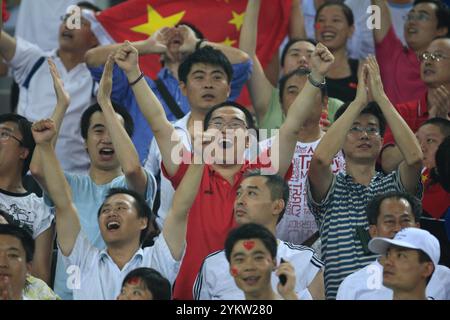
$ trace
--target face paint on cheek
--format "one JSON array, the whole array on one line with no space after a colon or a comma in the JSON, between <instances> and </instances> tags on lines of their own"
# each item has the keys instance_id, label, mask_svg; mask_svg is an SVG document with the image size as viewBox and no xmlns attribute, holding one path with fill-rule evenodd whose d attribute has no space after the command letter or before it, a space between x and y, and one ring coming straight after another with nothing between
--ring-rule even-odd
<instances>
[{"instance_id":1,"label":"face paint on cheek","mask_svg":"<svg viewBox=\"0 0 450 320\"><path fill-rule=\"evenodd\" d=\"M132 277L134 278L130 278L127 282L129 284L134 285L138 285L140 281L140 278L136 277Z\"/></svg>"},{"instance_id":2,"label":"face paint on cheek","mask_svg":"<svg viewBox=\"0 0 450 320\"><path fill-rule=\"evenodd\" d=\"M246 250L250 250L255 246L255 242L252 240L246 240L248 241L244 241L243 244L243 245Z\"/></svg>"},{"instance_id":3,"label":"face paint on cheek","mask_svg":"<svg viewBox=\"0 0 450 320\"><path fill-rule=\"evenodd\" d=\"M239 272L238 272L237 268L233 267L231 269L231 273L233 277L236 277L237 276Z\"/></svg>"},{"instance_id":4,"label":"face paint on cheek","mask_svg":"<svg viewBox=\"0 0 450 320\"><path fill-rule=\"evenodd\" d=\"M322 28L321 27L320 23L317 23L313 26L316 28L314 29L318 31Z\"/></svg>"}]
</instances>

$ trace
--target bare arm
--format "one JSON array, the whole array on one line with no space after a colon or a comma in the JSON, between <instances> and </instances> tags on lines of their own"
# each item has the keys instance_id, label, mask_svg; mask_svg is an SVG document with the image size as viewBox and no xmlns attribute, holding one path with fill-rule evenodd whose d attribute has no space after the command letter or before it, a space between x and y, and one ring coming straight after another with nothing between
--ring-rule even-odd
<instances>
[{"instance_id":1,"label":"bare arm","mask_svg":"<svg viewBox=\"0 0 450 320\"><path fill-rule=\"evenodd\" d=\"M48 62L50 71L53 81L54 88L57 101L52 117L55 127L56 133L52 140L53 148L56 144L57 136L59 133L62 122L66 111L70 103L70 97L68 93L64 88L64 86L59 74L53 61L49 57ZM47 192L47 186L43 171L41 158L39 152L34 152L30 166L30 170L33 176L43 189Z\"/></svg>"},{"instance_id":2,"label":"bare arm","mask_svg":"<svg viewBox=\"0 0 450 320\"><path fill-rule=\"evenodd\" d=\"M304 18L300 5L300 0L292 0L291 11L291 13L289 23L289 37L290 39L299 38L306 38L306 34L304 22Z\"/></svg>"},{"instance_id":3,"label":"bare arm","mask_svg":"<svg viewBox=\"0 0 450 320\"><path fill-rule=\"evenodd\" d=\"M179 165L172 158L172 150L183 150L182 144L178 135L172 124L167 120L165 112L161 104L150 88L145 80L142 79L132 86L132 89L141 111L150 125L161 152L162 161L169 175L173 175L177 172ZM138 63L138 52L129 42L125 42L115 54L115 61L119 66L125 72L130 83L136 80L141 74Z\"/></svg>"},{"instance_id":4,"label":"bare arm","mask_svg":"<svg viewBox=\"0 0 450 320\"><path fill-rule=\"evenodd\" d=\"M175 260L180 260L183 254L186 237L188 213L196 197L201 180L204 167L202 164L191 164L175 192L172 204L164 224L163 233L164 238L167 243L171 253Z\"/></svg>"},{"instance_id":5,"label":"bare arm","mask_svg":"<svg viewBox=\"0 0 450 320\"><path fill-rule=\"evenodd\" d=\"M316 94L320 94L320 89L312 85L310 81L307 81L304 87L289 109L286 119L279 131L279 157L280 161L279 170L279 174L283 176L285 174L291 163L297 140L301 128L315 116L318 123L322 109L321 105L317 105L315 101ZM325 76L334 60L334 56L329 51L326 47L319 43L316 47L311 59L312 71L310 77L318 82L323 82Z\"/></svg>"},{"instance_id":6,"label":"bare arm","mask_svg":"<svg viewBox=\"0 0 450 320\"><path fill-rule=\"evenodd\" d=\"M314 300L324 300L325 298L324 278L322 269L320 270L314 278L308 288L309 291Z\"/></svg>"},{"instance_id":7,"label":"bare arm","mask_svg":"<svg viewBox=\"0 0 450 320\"><path fill-rule=\"evenodd\" d=\"M359 79L356 97L343 114L333 124L322 138L313 155L308 173L308 177L313 198L317 202L323 201L330 187L333 180L333 174L331 170L332 161L335 156L341 149L345 141L346 136L354 121L359 115L361 111L367 103L367 95L365 85L366 67L364 67Z\"/></svg>"},{"instance_id":8,"label":"bare arm","mask_svg":"<svg viewBox=\"0 0 450 320\"><path fill-rule=\"evenodd\" d=\"M258 122L262 122L268 110L271 94L273 87L269 80L266 77L261 64L256 54L257 38L257 30L258 18L261 2L260 0L249 0L247 6L244 21L240 35L239 48L247 53L253 60L253 71L249 80L247 83L250 95L256 114Z\"/></svg>"},{"instance_id":9,"label":"bare arm","mask_svg":"<svg viewBox=\"0 0 450 320\"><path fill-rule=\"evenodd\" d=\"M51 141L56 133L55 126L53 120L49 119L35 122L32 128L33 136L36 142L36 148L35 152L39 152L41 157L44 175L47 182L48 191L49 195L54 203L56 211L56 228L58 244L63 254L66 256L70 255L75 243L77 237L81 229L77 212L75 207L72 202L71 190L66 180L57 158Z\"/></svg>"},{"instance_id":10,"label":"bare arm","mask_svg":"<svg viewBox=\"0 0 450 320\"><path fill-rule=\"evenodd\" d=\"M8 62L14 57L16 49L16 39L8 34L2 30L1 32L0 43L0 53L4 59Z\"/></svg>"},{"instance_id":11,"label":"bare arm","mask_svg":"<svg viewBox=\"0 0 450 320\"><path fill-rule=\"evenodd\" d=\"M147 182L147 177L140 163L139 157L132 141L118 117L113 107L110 99L112 87L112 71L114 62L112 56L107 60L100 83L97 98L99 104L103 112L105 119L105 124L108 130L117 157L127 181L128 186L141 194L145 194Z\"/></svg>"},{"instance_id":12,"label":"bare arm","mask_svg":"<svg viewBox=\"0 0 450 320\"><path fill-rule=\"evenodd\" d=\"M372 5L378 6L380 9L380 28L373 28L373 32L375 41L375 43L379 43L382 42L392 25L391 17L389 8L388 7L386 0L371 0Z\"/></svg>"},{"instance_id":13,"label":"bare arm","mask_svg":"<svg viewBox=\"0 0 450 320\"><path fill-rule=\"evenodd\" d=\"M228 59L231 64L237 64L245 62L251 58L245 52L239 49L233 47L218 43L207 41L203 41L200 45L200 47L209 46L221 51ZM183 44L180 48L180 52L190 53L194 52L196 48L197 42L201 39L198 39L192 29L191 30L188 26L182 25L177 27L183 38Z\"/></svg>"},{"instance_id":14,"label":"bare arm","mask_svg":"<svg viewBox=\"0 0 450 320\"><path fill-rule=\"evenodd\" d=\"M397 169L400 164L404 159L404 158L399 148L395 145L391 145L384 148L381 154L381 163L383 171L387 173L397 170Z\"/></svg>"},{"instance_id":15,"label":"bare arm","mask_svg":"<svg viewBox=\"0 0 450 320\"><path fill-rule=\"evenodd\" d=\"M55 235L54 230L55 231L54 225L46 230L37 237L35 241L35 253L33 258L32 271L32 275L44 281L50 286L51 280L51 271L52 255L54 235Z\"/></svg>"},{"instance_id":16,"label":"bare arm","mask_svg":"<svg viewBox=\"0 0 450 320\"><path fill-rule=\"evenodd\" d=\"M154 33L148 39L140 41L132 42L132 46L138 50L139 55L142 55L154 53L164 53L167 49L164 37L169 28L162 28ZM91 67L98 67L103 65L108 61L108 56L116 51L120 48L122 44L118 43L104 46L99 46L91 49L86 52L85 57L86 64Z\"/></svg>"},{"instance_id":17,"label":"bare arm","mask_svg":"<svg viewBox=\"0 0 450 320\"><path fill-rule=\"evenodd\" d=\"M370 56L368 60L369 79L370 89L375 100L380 107L392 132L397 145L405 160L399 165L401 181L406 190L412 194L416 194L418 181L421 173L423 154L416 138L414 134L404 120L392 105L384 92L378 65L374 57Z\"/></svg>"}]
</instances>

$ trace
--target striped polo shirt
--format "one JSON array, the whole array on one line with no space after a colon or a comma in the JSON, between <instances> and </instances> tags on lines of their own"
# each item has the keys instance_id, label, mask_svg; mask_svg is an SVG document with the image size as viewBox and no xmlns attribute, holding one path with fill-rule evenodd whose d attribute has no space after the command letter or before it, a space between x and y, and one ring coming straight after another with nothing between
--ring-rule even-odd
<instances>
[{"instance_id":1,"label":"striped polo shirt","mask_svg":"<svg viewBox=\"0 0 450 320\"><path fill-rule=\"evenodd\" d=\"M335 299L340 284L345 277L373 262L376 256L368 250L367 245L370 237L368 233L369 226L365 210L366 206L375 196L392 191L399 191L406 192L400 180L399 171L387 175L377 172L368 186L353 182L353 178L349 175L342 173L335 175L330 188L325 198L319 203L315 202L312 197L308 180L307 190L308 206L315 217L320 232L322 243L322 259L325 264L325 286L327 299ZM420 199L422 187L418 193Z\"/></svg>"}]
</instances>

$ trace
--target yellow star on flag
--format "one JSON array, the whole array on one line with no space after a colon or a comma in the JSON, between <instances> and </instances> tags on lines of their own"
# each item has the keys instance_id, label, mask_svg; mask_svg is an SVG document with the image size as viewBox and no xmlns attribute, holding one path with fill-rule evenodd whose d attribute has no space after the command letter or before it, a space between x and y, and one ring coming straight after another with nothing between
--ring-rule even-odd
<instances>
[{"instance_id":1,"label":"yellow star on flag","mask_svg":"<svg viewBox=\"0 0 450 320\"><path fill-rule=\"evenodd\" d=\"M237 42L235 41L237 40L230 39L229 37L225 37L227 38L222 42L220 43L227 46L231 46L230 47Z\"/></svg>"},{"instance_id":2,"label":"yellow star on flag","mask_svg":"<svg viewBox=\"0 0 450 320\"><path fill-rule=\"evenodd\" d=\"M167 17L163 17L154 9L149 5L147 5L147 11L148 17L146 23L131 28L131 30L138 33L142 33L150 36L156 31L164 27L173 27L180 22L184 15L186 11L183 11Z\"/></svg>"},{"instance_id":3,"label":"yellow star on flag","mask_svg":"<svg viewBox=\"0 0 450 320\"><path fill-rule=\"evenodd\" d=\"M228 23L236 26L237 31L240 31L240 27L241 28L244 21L245 12L244 12L241 14L239 14L234 11L232 11L233 19L231 19Z\"/></svg>"}]
</instances>

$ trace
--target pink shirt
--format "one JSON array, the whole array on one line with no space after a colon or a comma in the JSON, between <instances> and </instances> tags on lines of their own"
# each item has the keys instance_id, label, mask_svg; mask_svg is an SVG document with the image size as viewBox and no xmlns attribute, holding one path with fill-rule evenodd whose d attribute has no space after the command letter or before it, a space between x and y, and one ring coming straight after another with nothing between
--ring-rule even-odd
<instances>
[{"instance_id":1,"label":"pink shirt","mask_svg":"<svg viewBox=\"0 0 450 320\"><path fill-rule=\"evenodd\" d=\"M406 101L419 100L427 89L425 83L421 80L420 73L420 62L417 56L413 50L403 46L401 42L394 33L394 29L391 27L382 42L375 45L376 51L376 57L380 68L384 89L392 104L396 104Z\"/></svg>"}]
</instances>

